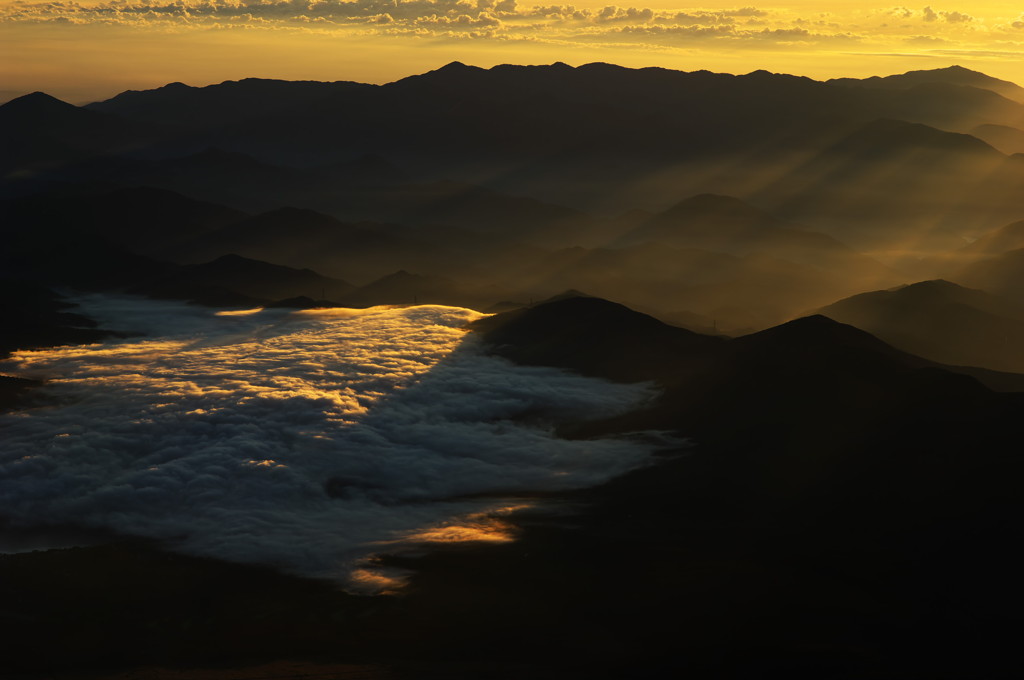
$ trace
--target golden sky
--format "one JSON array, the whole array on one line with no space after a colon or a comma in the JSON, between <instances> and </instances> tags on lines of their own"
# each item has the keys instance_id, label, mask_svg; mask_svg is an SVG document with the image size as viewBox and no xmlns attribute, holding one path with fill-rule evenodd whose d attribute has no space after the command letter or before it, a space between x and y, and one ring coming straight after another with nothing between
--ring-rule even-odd
<instances>
[{"instance_id":1,"label":"golden sky","mask_svg":"<svg viewBox=\"0 0 1024 680\"><path fill-rule=\"evenodd\" d=\"M0 0L0 101L38 89L78 104L107 97L125 89L146 89L178 80L196 86L246 77L384 82L435 68L453 60L486 67L501 63L608 62L626 65L743 73L760 68L818 78L879 75L958 64L1024 84L1024 3L963 0L925 5L868 4L846 0L823 2L804 0L746 6L722 1L648 0L632 8L585 0L563 5L537 5L508 0L85 0Z\"/></svg>"}]
</instances>

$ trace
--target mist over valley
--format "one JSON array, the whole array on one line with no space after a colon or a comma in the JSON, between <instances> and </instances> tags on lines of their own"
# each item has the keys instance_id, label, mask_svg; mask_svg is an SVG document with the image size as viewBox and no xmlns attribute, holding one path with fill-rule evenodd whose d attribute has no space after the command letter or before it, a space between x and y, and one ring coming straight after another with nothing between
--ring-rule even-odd
<instances>
[{"instance_id":1,"label":"mist over valley","mask_svg":"<svg viewBox=\"0 0 1024 680\"><path fill-rule=\"evenodd\" d=\"M860 79L816 80L760 70L741 75L607 64L478 67L456 63L385 84L247 79L199 87L173 83L75 107L40 91L0 104L0 316L0 587L4 677L230 677L446 678L639 677L944 678L1013 676L1017 610L1013 531L1021 519L1019 430L1024 394L1024 88L959 66Z\"/></svg>"}]
</instances>

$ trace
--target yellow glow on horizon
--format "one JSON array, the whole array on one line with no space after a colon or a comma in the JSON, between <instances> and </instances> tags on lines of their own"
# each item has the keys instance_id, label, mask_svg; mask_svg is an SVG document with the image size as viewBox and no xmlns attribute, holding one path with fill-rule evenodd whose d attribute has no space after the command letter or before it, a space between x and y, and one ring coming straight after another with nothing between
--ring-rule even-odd
<instances>
[{"instance_id":1,"label":"yellow glow on horizon","mask_svg":"<svg viewBox=\"0 0 1024 680\"><path fill-rule=\"evenodd\" d=\"M197 86L248 77L384 83L433 69L454 60L485 67L503 63L539 64L563 61L573 66L601 60L630 67L657 66L676 69L744 73L761 68L817 78L880 75L959 64L1004 79L1024 82L1024 7L1015 10L1004 3L927 3L904 8L885 3L869 6L845 0L833 2L790 1L750 7L745 3L707 1L691 4L677 0L650 0L632 9L586 0L554 9L514 2L446 3L435 0L384 5L373 0L330 0L305 7L277 0L254 4L142 1L131 5L92 1L79 4L0 1L0 100L39 89L76 103L105 98L124 90L151 88L175 81Z\"/></svg>"}]
</instances>

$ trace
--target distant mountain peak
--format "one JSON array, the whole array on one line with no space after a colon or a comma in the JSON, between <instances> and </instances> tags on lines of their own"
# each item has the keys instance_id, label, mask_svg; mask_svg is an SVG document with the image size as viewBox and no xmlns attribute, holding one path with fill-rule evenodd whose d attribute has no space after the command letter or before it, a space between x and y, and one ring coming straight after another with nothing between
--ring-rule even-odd
<instances>
[{"instance_id":1,"label":"distant mountain peak","mask_svg":"<svg viewBox=\"0 0 1024 680\"><path fill-rule=\"evenodd\" d=\"M453 61L431 72L437 74L450 74L483 71L480 67L468 65L459 61Z\"/></svg>"},{"instance_id":2,"label":"distant mountain peak","mask_svg":"<svg viewBox=\"0 0 1024 680\"><path fill-rule=\"evenodd\" d=\"M40 102L56 102L70 106L71 105L53 96L41 91L37 91L12 99L8 104L15 102L31 103Z\"/></svg>"},{"instance_id":3,"label":"distant mountain peak","mask_svg":"<svg viewBox=\"0 0 1024 680\"><path fill-rule=\"evenodd\" d=\"M853 78L839 78L827 80L828 84L889 89L909 89L914 87L948 85L972 87L990 91L1012 100L1024 103L1024 89L1012 82L998 79L981 72L972 70L959 65L952 65L944 68L913 70L885 77L875 76L861 79Z\"/></svg>"},{"instance_id":4,"label":"distant mountain peak","mask_svg":"<svg viewBox=\"0 0 1024 680\"><path fill-rule=\"evenodd\" d=\"M912 289L944 291L960 290L964 290L965 287L945 279L940 278L913 283L902 287L902 291Z\"/></svg>"},{"instance_id":5,"label":"distant mountain peak","mask_svg":"<svg viewBox=\"0 0 1024 680\"><path fill-rule=\"evenodd\" d=\"M550 297L537 303L539 305L564 300L576 298L592 298L595 297L576 289L571 288Z\"/></svg>"},{"instance_id":6,"label":"distant mountain peak","mask_svg":"<svg viewBox=\"0 0 1024 680\"><path fill-rule=\"evenodd\" d=\"M1002 155L998 151L984 141L967 134L950 132L919 123L887 118L880 118L868 123L841 143L837 148L860 149L869 148L892 151L897 149L920 147L989 155Z\"/></svg>"},{"instance_id":7,"label":"distant mountain peak","mask_svg":"<svg viewBox=\"0 0 1024 680\"><path fill-rule=\"evenodd\" d=\"M46 111L59 110L64 111L73 109L78 110L75 106L41 91L37 91L11 100L0 106L0 109L11 111Z\"/></svg>"},{"instance_id":8,"label":"distant mountain peak","mask_svg":"<svg viewBox=\"0 0 1024 680\"><path fill-rule=\"evenodd\" d=\"M799 351L803 348L814 347L821 349L828 347L867 350L895 357L904 357L915 363L916 358L899 351L873 335L854 326L837 321L821 314L814 314L795 319L775 327L736 339L739 346L768 346L785 347L792 351Z\"/></svg>"},{"instance_id":9,"label":"distant mountain peak","mask_svg":"<svg viewBox=\"0 0 1024 680\"><path fill-rule=\"evenodd\" d=\"M229 253L218 257L211 262L215 263L253 262L257 261L234 253Z\"/></svg>"},{"instance_id":10,"label":"distant mountain peak","mask_svg":"<svg viewBox=\"0 0 1024 680\"><path fill-rule=\"evenodd\" d=\"M721 194L707 193L701 193L682 200L663 213L664 216L670 217L693 216L739 217L765 219L770 218L769 214L736 197Z\"/></svg>"}]
</instances>

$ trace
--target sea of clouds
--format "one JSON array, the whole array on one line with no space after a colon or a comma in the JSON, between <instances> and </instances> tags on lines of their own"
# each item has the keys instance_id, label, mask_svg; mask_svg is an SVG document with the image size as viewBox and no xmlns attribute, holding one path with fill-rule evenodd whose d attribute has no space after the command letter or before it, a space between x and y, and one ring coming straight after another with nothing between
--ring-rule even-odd
<instances>
[{"instance_id":1,"label":"sea of clouds","mask_svg":"<svg viewBox=\"0 0 1024 680\"><path fill-rule=\"evenodd\" d=\"M33 407L0 417L0 516L16 527L67 525L157 539L185 553L270 565L302 575L348 579L370 555L457 523L458 517L480 517L508 503L478 495L573 488L597 484L648 461L654 445L642 437L566 440L553 435L553 423L614 415L635 408L655 396L652 386L616 384L548 368L519 366L485 354L466 324L482 315L472 310L440 306L347 310L221 312L185 304L124 297L91 296L80 300L82 310L105 326L144 335L97 344L18 353L0 367L6 373L48 379Z\"/></svg>"}]
</instances>

